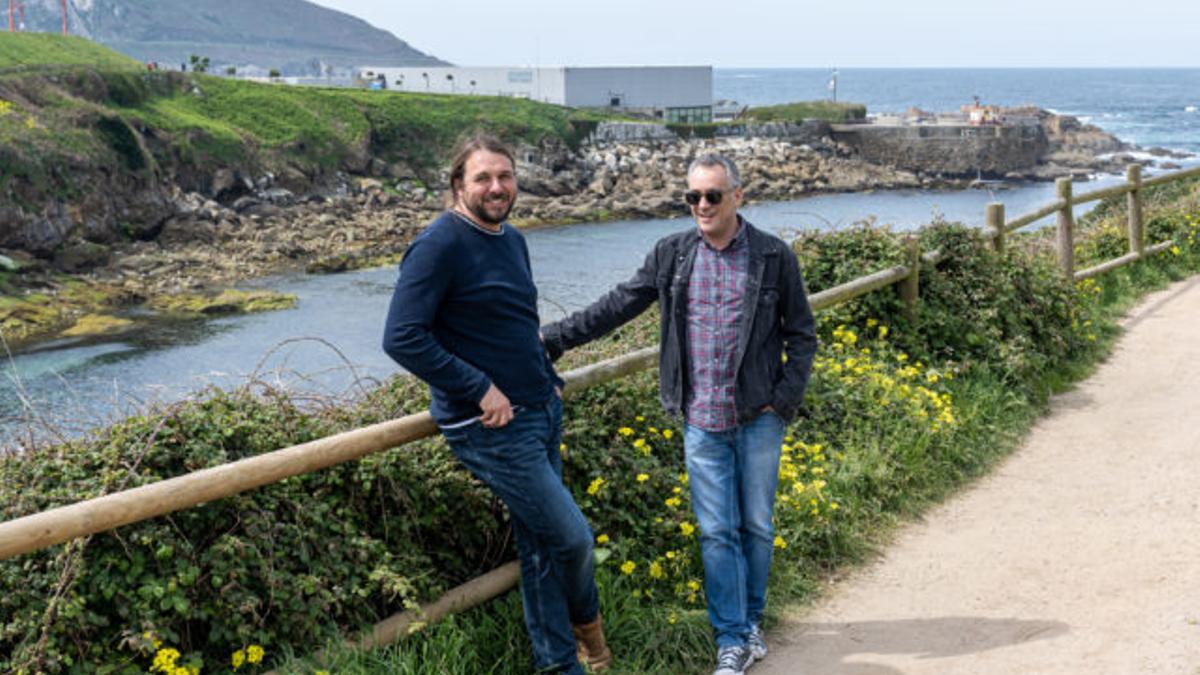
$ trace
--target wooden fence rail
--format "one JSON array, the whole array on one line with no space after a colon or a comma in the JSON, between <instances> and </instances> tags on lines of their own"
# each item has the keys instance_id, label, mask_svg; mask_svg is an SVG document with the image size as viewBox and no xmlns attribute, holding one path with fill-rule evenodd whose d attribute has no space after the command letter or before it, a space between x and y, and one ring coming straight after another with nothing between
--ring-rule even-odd
<instances>
[{"instance_id":1,"label":"wooden fence rail","mask_svg":"<svg viewBox=\"0 0 1200 675\"><path fill-rule=\"evenodd\" d=\"M158 482L0 523L0 561L78 538L192 507L409 443L436 434L437 428L427 411ZM1142 242L1141 193L1144 188L1200 175L1200 167L1141 181L1140 167L1131 166L1126 184L1073 196L1070 179L1060 179L1056 185L1059 200L1005 223L1003 203L988 204L985 214L985 230L1002 251L1006 234L1057 212L1058 216L1059 261L1070 279L1083 279L1114 269L1170 248L1175 242L1167 241L1146 248ZM1073 205L1122 194L1129 194L1128 220L1130 253L1080 272L1073 271ZM511 588L518 579L514 562L456 588L417 612L402 612L381 623L354 644L366 647L396 640L415 620L430 621L483 602ZM911 311L917 299L919 275L922 265L934 266L945 257L939 250L920 254L913 236L907 244L910 261L810 295L813 311L825 309L891 285L901 284L901 296ZM650 347L565 373L565 395L649 368L657 362L658 347Z\"/></svg>"},{"instance_id":2,"label":"wooden fence rail","mask_svg":"<svg viewBox=\"0 0 1200 675\"><path fill-rule=\"evenodd\" d=\"M1004 250L1006 233L1020 229L1051 215L1056 215L1056 252L1060 268L1066 278L1078 281L1130 264L1144 258L1170 249L1175 242L1163 242L1147 247L1142 212L1142 196L1144 189L1190 178L1200 177L1200 166L1143 180L1141 176L1142 166L1130 165L1127 170L1126 183L1073 195L1073 183L1068 177L1056 180L1056 200L1031 212L1005 222L1003 204L996 202L987 205L985 212L985 230L998 250ZM1129 253L1082 271L1074 270L1074 206L1121 195L1127 195L1127 233Z\"/></svg>"}]
</instances>

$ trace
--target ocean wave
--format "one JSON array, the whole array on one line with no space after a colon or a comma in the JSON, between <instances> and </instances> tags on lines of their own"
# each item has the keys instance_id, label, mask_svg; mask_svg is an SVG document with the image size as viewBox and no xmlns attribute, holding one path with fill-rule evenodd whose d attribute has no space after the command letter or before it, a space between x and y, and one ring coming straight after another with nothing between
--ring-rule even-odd
<instances>
[{"instance_id":1,"label":"ocean wave","mask_svg":"<svg viewBox=\"0 0 1200 675\"><path fill-rule=\"evenodd\" d=\"M1197 106L1193 105L1189 105L1184 108L1184 112L1189 113L1193 113L1197 112Z\"/></svg>"}]
</instances>

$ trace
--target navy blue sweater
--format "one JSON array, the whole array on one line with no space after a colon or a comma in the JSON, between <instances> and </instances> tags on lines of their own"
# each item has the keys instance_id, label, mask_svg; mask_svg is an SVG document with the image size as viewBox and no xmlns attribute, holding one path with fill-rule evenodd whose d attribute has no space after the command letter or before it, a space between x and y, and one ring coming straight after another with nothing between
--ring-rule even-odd
<instances>
[{"instance_id":1,"label":"navy blue sweater","mask_svg":"<svg viewBox=\"0 0 1200 675\"><path fill-rule=\"evenodd\" d=\"M522 234L506 223L498 234L488 232L455 213L445 212L415 239L404 256L386 324L382 348L400 365L429 384L432 394L431 415L443 426L481 415L478 404L492 382L516 405L535 406L547 403L558 381L540 340L536 288L533 283L527 247Z\"/></svg>"}]
</instances>

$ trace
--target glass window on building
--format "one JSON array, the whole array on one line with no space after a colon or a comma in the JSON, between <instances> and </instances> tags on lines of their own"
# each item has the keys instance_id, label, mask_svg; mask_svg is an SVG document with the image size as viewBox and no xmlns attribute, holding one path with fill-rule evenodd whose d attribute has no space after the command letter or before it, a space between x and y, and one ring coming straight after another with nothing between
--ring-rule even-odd
<instances>
[{"instance_id":1,"label":"glass window on building","mask_svg":"<svg viewBox=\"0 0 1200 675\"><path fill-rule=\"evenodd\" d=\"M711 106L701 106L697 107L686 107L668 108L666 111L666 120L671 123L690 124L695 124L710 123L712 120L712 110Z\"/></svg>"}]
</instances>

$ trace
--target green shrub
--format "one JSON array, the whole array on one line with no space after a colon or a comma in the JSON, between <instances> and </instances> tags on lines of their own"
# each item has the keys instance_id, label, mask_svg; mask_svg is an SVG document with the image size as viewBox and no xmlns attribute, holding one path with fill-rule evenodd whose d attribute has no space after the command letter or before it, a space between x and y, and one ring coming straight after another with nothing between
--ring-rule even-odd
<instances>
[{"instance_id":1,"label":"green shrub","mask_svg":"<svg viewBox=\"0 0 1200 675\"><path fill-rule=\"evenodd\" d=\"M862 104L826 101L809 101L751 108L743 115L743 119L765 122L772 121L780 121L797 123L810 119L824 120L834 123L843 123L864 120L866 116L866 106Z\"/></svg>"}]
</instances>

